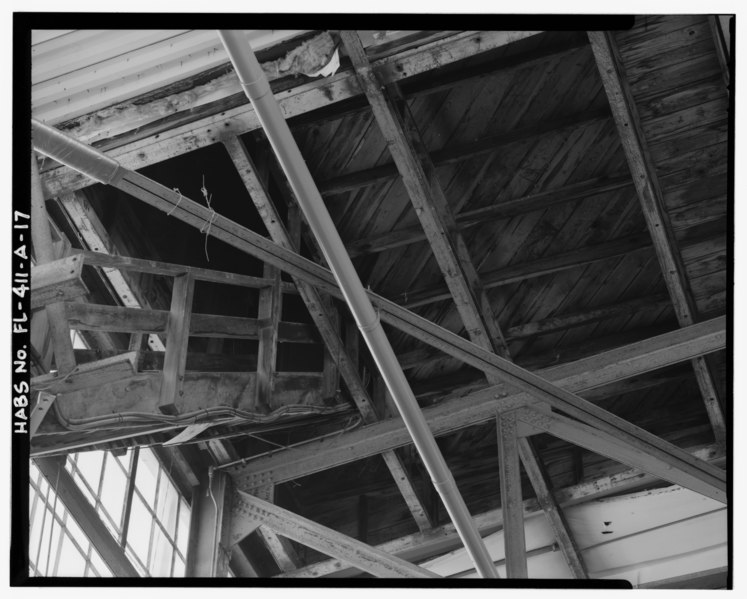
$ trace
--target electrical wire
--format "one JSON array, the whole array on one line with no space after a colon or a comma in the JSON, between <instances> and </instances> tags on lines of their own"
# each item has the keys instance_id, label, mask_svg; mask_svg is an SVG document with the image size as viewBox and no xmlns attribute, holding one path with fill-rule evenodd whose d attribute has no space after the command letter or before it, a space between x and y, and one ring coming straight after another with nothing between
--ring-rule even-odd
<instances>
[{"instance_id":1,"label":"electrical wire","mask_svg":"<svg viewBox=\"0 0 747 599\"><path fill-rule=\"evenodd\" d=\"M58 421L66 428L73 431L101 430L107 428L117 428L124 424L135 426L151 425L155 423L168 424L179 426L194 424L201 422L209 422L214 425L238 421L259 424L271 423L286 417L337 414L351 410L350 406L346 404L339 404L335 406L327 407L294 404L281 407L268 414L257 413L226 406L220 406L202 409L182 414L174 415L160 414L148 412L126 412L79 419L65 418L55 401L53 405Z\"/></svg>"}]
</instances>

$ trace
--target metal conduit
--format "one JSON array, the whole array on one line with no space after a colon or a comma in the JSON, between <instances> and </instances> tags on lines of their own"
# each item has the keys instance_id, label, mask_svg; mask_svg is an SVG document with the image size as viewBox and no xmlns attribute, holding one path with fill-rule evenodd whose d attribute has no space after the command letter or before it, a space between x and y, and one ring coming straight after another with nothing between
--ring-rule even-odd
<instances>
[{"instance_id":1,"label":"metal conduit","mask_svg":"<svg viewBox=\"0 0 747 599\"><path fill-rule=\"evenodd\" d=\"M484 578L497 578L498 574L423 415L380 323L379 316L372 306L298 147L283 116L266 78L243 32L238 30L219 30L219 35L245 91L283 169L346 301L369 348L417 449L461 539L479 574Z\"/></svg>"}]
</instances>

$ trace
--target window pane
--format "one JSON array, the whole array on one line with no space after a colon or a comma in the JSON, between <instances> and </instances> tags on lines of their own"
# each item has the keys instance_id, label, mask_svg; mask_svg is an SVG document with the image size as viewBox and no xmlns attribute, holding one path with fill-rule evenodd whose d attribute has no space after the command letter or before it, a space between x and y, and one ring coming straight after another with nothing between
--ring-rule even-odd
<instances>
[{"instance_id":1,"label":"window pane","mask_svg":"<svg viewBox=\"0 0 747 599\"><path fill-rule=\"evenodd\" d=\"M104 451L88 451L79 453L77 461L77 467L84 479L87 481L94 493L98 491L99 480L103 462Z\"/></svg>"},{"instance_id":2,"label":"window pane","mask_svg":"<svg viewBox=\"0 0 747 599\"><path fill-rule=\"evenodd\" d=\"M101 502L115 524L119 531L124 503L126 496L127 479L125 475L116 463L112 460L108 460L105 471L101 495Z\"/></svg>"},{"instance_id":3,"label":"window pane","mask_svg":"<svg viewBox=\"0 0 747 599\"><path fill-rule=\"evenodd\" d=\"M186 556L188 541L190 518L190 509L186 502L182 499L180 502L181 504L179 512L179 522L177 540L177 546L182 555Z\"/></svg>"},{"instance_id":4,"label":"window pane","mask_svg":"<svg viewBox=\"0 0 747 599\"><path fill-rule=\"evenodd\" d=\"M73 475L73 479L81 491L91 504L95 506L96 502L95 494L89 489L85 480L80 474L77 470Z\"/></svg>"},{"instance_id":5,"label":"window pane","mask_svg":"<svg viewBox=\"0 0 747 599\"><path fill-rule=\"evenodd\" d=\"M52 518L50 512L47 516L44 528L44 532L42 537L39 561L36 568L40 571L42 576L53 576L54 564L58 550L60 534L60 527L58 522L54 521L54 526L52 531ZM51 534L51 547L50 544L50 532ZM47 565L49 560L49 566Z\"/></svg>"},{"instance_id":6,"label":"window pane","mask_svg":"<svg viewBox=\"0 0 747 599\"><path fill-rule=\"evenodd\" d=\"M74 545L68 536L65 535L62 546L56 575L64 577L81 576L85 573L86 562L84 557Z\"/></svg>"},{"instance_id":7,"label":"window pane","mask_svg":"<svg viewBox=\"0 0 747 599\"><path fill-rule=\"evenodd\" d=\"M185 563L177 555L175 558L173 577L185 577Z\"/></svg>"},{"instance_id":8,"label":"window pane","mask_svg":"<svg viewBox=\"0 0 747 599\"><path fill-rule=\"evenodd\" d=\"M158 495L159 495L157 513L157 518L161 521L169 535L174 540L176 531L177 507L179 502L179 497L175 488L165 474L162 474Z\"/></svg>"},{"instance_id":9,"label":"window pane","mask_svg":"<svg viewBox=\"0 0 747 599\"><path fill-rule=\"evenodd\" d=\"M145 563L147 563L148 557L148 549L152 522L152 518L139 496L134 494L127 538L127 545L131 547L137 556Z\"/></svg>"},{"instance_id":10,"label":"window pane","mask_svg":"<svg viewBox=\"0 0 747 599\"><path fill-rule=\"evenodd\" d=\"M160 468L160 466L157 460L150 450L142 449L139 456L136 480L136 487L141 493L145 501L152 507L155 505L155 497L157 476Z\"/></svg>"},{"instance_id":11,"label":"window pane","mask_svg":"<svg viewBox=\"0 0 747 599\"><path fill-rule=\"evenodd\" d=\"M147 577L148 575L147 569L145 567L134 553L131 547L128 542L125 551L127 557L134 566L139 574L143 577Z\"/></svg>"},{"instance_id":12,"label":"window pane","mask_svg":"<svg viewBox=\"0 0 747 599\"><path fill-rule=\"evenodd\" d=\"M170 576L171 572L171 562L173 550L172 546L163 532L157 525L154 534L154 539L151 564L149 568L152 576Z\"/></svg>"}]
</instances>

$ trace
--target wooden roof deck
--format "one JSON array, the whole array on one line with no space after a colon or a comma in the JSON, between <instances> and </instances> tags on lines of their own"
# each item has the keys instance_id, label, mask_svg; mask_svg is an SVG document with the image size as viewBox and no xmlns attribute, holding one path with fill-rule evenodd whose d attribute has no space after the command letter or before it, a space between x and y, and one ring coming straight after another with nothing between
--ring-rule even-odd
<instances>
[{"instance_id":1,"label":"wooden roof deck","mask_svg":"<svg viewBox=\"0 0 747 599\"><path fill-rule=\"evenodd\" d=\"M411 77L403 72L398 83L437 172L439 182L488 297L490 308L507 341L513 361L531 370L561 364L678 328L679 326L591 46L582 31L541 33ZM614 34L699 320L727 313L729 198L729 96L706 16L641 17L632 30ZM363 281L372 290L418 313L438 326L468 336L433 252L393 161L386 141L364 97L353 93L340 102L319 102L317 110L298 112L289 124ZM384 462L378 455L279 485L277 502L322 524L375 545L413 533L418 529ZM686 362L582 393L609 411L683 447L706 447L715 440L693 370ZM116 207L127 200L102 188L90 197L114 239L124 239L135 231L157 238L157 232L168 226L169 242L157 241L141 256L261 276L260 264L216 239L209 240L211 262L203 258L204 235L156 211L137 204L131 211ZM266 235L222 146L195 149L212 133L185 136L173 146L151 154L172 158L167 164L156 160L145 171L168 187L178 186L185 196L200 197L197 172L207 175L217 211ZM481 424L438 439L468 505L477 514L499 506L495 423ZM385 327L421 405L434 405L453 395L489 385L484 374L394 329ZM626 469L592 453L540 434L536 447L556 490ZM284 186L272 178L276 168L261 130L239 128L278 205ZM249 316L256 309L257 293L223 297L218 289L203 293L199 311ZM411 447L396 450L422 499L438 524L438 500L414 450ZM144 145L144 130L119 133L115 143L121 156L135 156L138 144L150 149L131 163L153 160L148 154L155 146ZM720 397L727 397L727 356L719 351L708 359ZM52 190L56 184L81 185L81 179L54 170L54 164L43 170ZM235 437L231 440L237 455L257 453L262 446L255 439ZM311 322L299 300L286 295L288 320ZM226 359L256 351L227 343L220 348ZM281 444L314 431L268 434L269 439ZM300 358L321 370L318 344ZM190 341L190 352L210 352L214 347L201 340ZM365 348L360 354L369 374L376 372ZM297 546L306 561L325 557ZM534 495L528 480L523 480L524 498ZM203 106L199 118L219 119ZM291 368L292 358L282 358L279 369Z\"/></svg>"}]
</instances>

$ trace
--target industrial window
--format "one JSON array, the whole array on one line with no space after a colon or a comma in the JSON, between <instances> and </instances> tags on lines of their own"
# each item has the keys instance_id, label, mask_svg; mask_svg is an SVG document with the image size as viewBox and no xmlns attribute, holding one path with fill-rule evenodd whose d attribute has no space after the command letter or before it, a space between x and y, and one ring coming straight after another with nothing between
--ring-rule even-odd
<instances>
[{"instance_id":1,"label":"industrial window","mask_svg":"<svg viewBox=\"0 0 747 599\"><path fill-rule=\"evenodd\" d=\"M54 490L34 464L30 463L30 483L29 506L30 521L29 542L29 576L86 577L112 576L112 574L83 532L58 498Z\"/></svg>"},{"instance_id":2,"label":"industrial window","mask_svg":"<svg viewBox=\"0 0 747 599\"><path fill-rule=\"evenodd\" d=\"M125 553L142 576L184 577L190 518L190 508L152 451L143 448L131 450L122 456L103 451L90 451L67 455L65 467L112 535L125 549ZM98 576L111 575L96 554L96 560L90 557L92 550L86 538L58 500L59 522L70 527L70 521L80 536L74 539L79 546L80 564L59 569L56 562L74 559L58 556L63 543L51 535L60 533L53 530L44 537L41 544L34 545L35 527L43 526L33 507L38 498L54 492L32 464L32 495L30 559L32 563L31 571L33 576ZM41 567L37 554L45 538L48 546L48 557L54 561L54 568L44 560ZM39 477L45 486L40 491Z\"/></svg>"}]
</instances>

